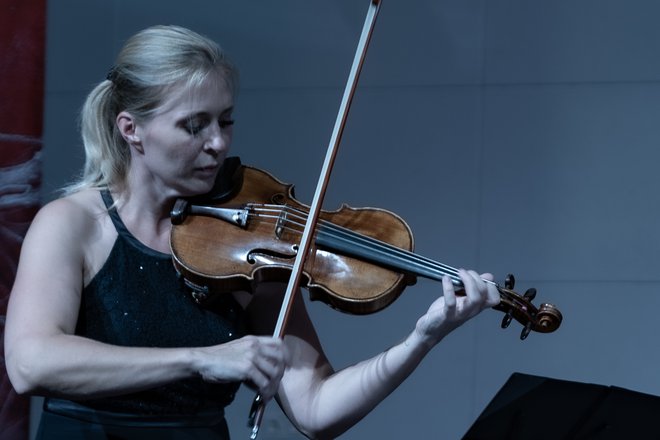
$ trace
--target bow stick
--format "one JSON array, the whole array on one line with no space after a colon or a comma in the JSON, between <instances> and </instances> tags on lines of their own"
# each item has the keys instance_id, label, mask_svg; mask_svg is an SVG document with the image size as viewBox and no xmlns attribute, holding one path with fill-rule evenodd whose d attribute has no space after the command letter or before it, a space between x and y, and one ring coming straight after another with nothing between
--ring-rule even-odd
<instances>
[{"instance_id":1,"label":"bow stick","mask_svg":"<svg viewBox=\"0 0 660 440\"><path fill-rule=\"evenodd\" d=\"M293 302L293 297L299 286L303 266L310 249L311 239L320 211L332 168L335 160L339 145L364 59L366 55L366 50L370 40L380 6L380 0L371 0L370 4L345 89L318 182L295 260L274 331L274 336L280 338L284 337L284 329L288 320ZM258 393L253 402L249 417L248 426L252 426L250 439L255 440L258 434L266 404Z\"/></svg>"}]
</instances>

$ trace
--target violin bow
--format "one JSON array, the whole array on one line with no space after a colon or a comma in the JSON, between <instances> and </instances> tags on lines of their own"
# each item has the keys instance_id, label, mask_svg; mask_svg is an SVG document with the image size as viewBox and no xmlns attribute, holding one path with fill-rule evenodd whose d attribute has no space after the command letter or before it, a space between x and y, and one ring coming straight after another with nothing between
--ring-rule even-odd
<instances>
[{"instance_id":1,"label":"violin bow","mask_svg":"<svg viewBox=\"0 0 660 440\"><path fill-rule=\"evenodd\" d=\"M274 336L280 338L284 337L284 330L290 314L295 293L299 287L302 270L312 242L311 238L318 219L333 165L336 157L358 80L366 54L380 6L381 0L371 0L348 78L323 165L301 239L299 247L292 270L274 331ZM265 403L260 394L256 395L251 408L248 423L252 427L249 439L256 440L261 424L265 408Z\"/></svg>"}]
</instances>

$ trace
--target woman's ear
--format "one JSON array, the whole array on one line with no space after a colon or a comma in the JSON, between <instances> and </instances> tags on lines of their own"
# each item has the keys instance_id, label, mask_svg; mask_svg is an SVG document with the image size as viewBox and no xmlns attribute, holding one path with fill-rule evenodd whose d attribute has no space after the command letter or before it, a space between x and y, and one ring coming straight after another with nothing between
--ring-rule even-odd
<instances>
[{"instance_id":1,"label":"woman's ear","mask_svg":"<svg viewBox=\"0 0 660 440\"><path fill-rule=\"evenodd\" d=\"M117 126L122 136L127 143L141 153L143 152L141 141L137 133L137 125L135 120L133 116L129 113L125 111L121 111L118 115L116 120Z\"/></svg>"}]
</instances>

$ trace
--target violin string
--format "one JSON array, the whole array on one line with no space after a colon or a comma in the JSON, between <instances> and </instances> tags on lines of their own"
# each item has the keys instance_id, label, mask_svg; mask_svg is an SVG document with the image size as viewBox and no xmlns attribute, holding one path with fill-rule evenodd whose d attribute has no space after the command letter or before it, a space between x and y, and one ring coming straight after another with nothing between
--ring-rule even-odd
<instances>
[{"instance_id":1,"label":"violin string","mask_svg":"<svg viewBox=\"0 0 660 440\"><path fill-rule=\"evenodd\" d=\"M394 254L405 259L423 263L436 268L443 274L452 275L456 275L459 271L454 268L400 248L390 244L356 232L344 227L325 220L320 220L321 227L320 230L327 233L334 234L333 237L339 239L350 240L363 246L369 246L374 247L388 254ZM304 221L306 212L286 206L287 213L292 214L297 220ZM290 216L286 218L288 223L297 226L301 226L301 224L290 220ZM274 212L279 212L283 210L280 206L275 205ZM278 216L275 218L282 218Z\"/></svg>"},{"instance_id":2,"label":"violin string","mask_svg":"<svg viewBox=\"0 0 660 440\"><path fill-rule=\"evenodd\" d=\"M359 246L364 249L373 250L384 256L393 256L400 261L413 263L417 266L431 270L436 276L432 276L427 272L421 273L437 280L439 275L448 275L456 283L462 286L457 269L387 243L359 233L322 219L319 222L319 232L327 234L332 238L350 244ZM284 219L285 224L280 225L294 232L301 233L298 229L292 227L302 227L306 216L304 211L285 205L270 205L266 204L260 205L250 204L251 211L258 212L258 217L267 218L280 221ZM266 217L261 212L272 213ZM283 217L282 212L286 213Z\"/></svg>"},{"instance_id":3,"label":"violin string","mask_svg":"<svg viewBox=\"0 0 660 440\"><path fill-rule=\"evenodd\" d=\"M391 264L394 269L404 269L408 267L412 273L439 281L443 275L449 276L455 286L463 287L463 283L458 274L458 270L452 267L387 243L359 233L347 228L333 223L323 219L319 219L319 232L324 233L341 242L351 246L357 246L363 249L375 249L381 257L379 261L387 265L391 256L395 256L398 261L414 263L415 267L411 269L409 265L399 265ZM271 222L295 234L301 234L306 216L305 211L286 205L258 204L248 204L250 217L256 217ZM527 310L532 305L527 301L523 300L521 296L508 289L503 289L495 282L483 278L483 281L496 287L503 302L516 309ZM344 247L349 255L352 249ZM419 266L429 270L427 271L420 271ZM284 217L285 222L281 223Z\"/></svg>"},{"instance_id":4,"label":"violin string","mask_svg":"<svg viewBox=\"0 0 660 440\"><path fill-rule=\"evenodd\" d=\"M319 219L319 231L324 232L334 238L350 245L357 245L364 249L376 249L379 254L384 257L396 256L399 261L414 263L415 268L405 265L415 274L439 281L443 275L449 276L455 286L463 287L463 283L458 274L458 270L445 264L400 248L390 244L356 232L326 220ZM286 211L286 223L282 227L294 233L301 234L300 230L290 226L301 228L305 225L295 221L291 221L289 214L300 221L305 221L306 213L299 209L287 205L249 204L253 209L249 212L270 212L269 216L257 213L251 215L279 222L282 218L282 213ZM502 299L513 301L517 299L518 295L511 291L502 288L494 281L483 279L485 283L495 286L498 290ZM380 258L380 262L386 264L390 263L387 258ZM419 266L429 270L420 272ZM401 269L401 266L391 265L396 269ZM350 249L346 248L348 252L350 255ZM266 208L256 207L261 206Z\"/></svg>"}]
</instances>

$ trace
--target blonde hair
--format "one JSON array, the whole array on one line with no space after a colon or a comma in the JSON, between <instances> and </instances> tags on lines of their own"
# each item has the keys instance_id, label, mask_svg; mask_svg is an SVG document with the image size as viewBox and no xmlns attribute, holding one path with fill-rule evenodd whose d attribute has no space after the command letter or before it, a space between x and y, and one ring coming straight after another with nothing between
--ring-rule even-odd
<instances>
[{"instance_id":1,"label":"blonde hair","mask_svg":"<svg viewBox=\"0 0 660 440\"><path fill-rule=\"evenodd\" d=\"M176 26L154 26L137 33L126 42L108 76L89 93L80 114L80 127L86 158L82 174L78 180L64 189L65 195L87 188L124 187L130 163L130 155L127 143L123 139L115 123L117 115L122 111L128 111L138 122L148 120L159 107L173 86L194 87L201 84L210 74L221 74L232 92L236 92L238 77L237 71L217 43L188 29Z\"/></svg>"}]
</instances>

